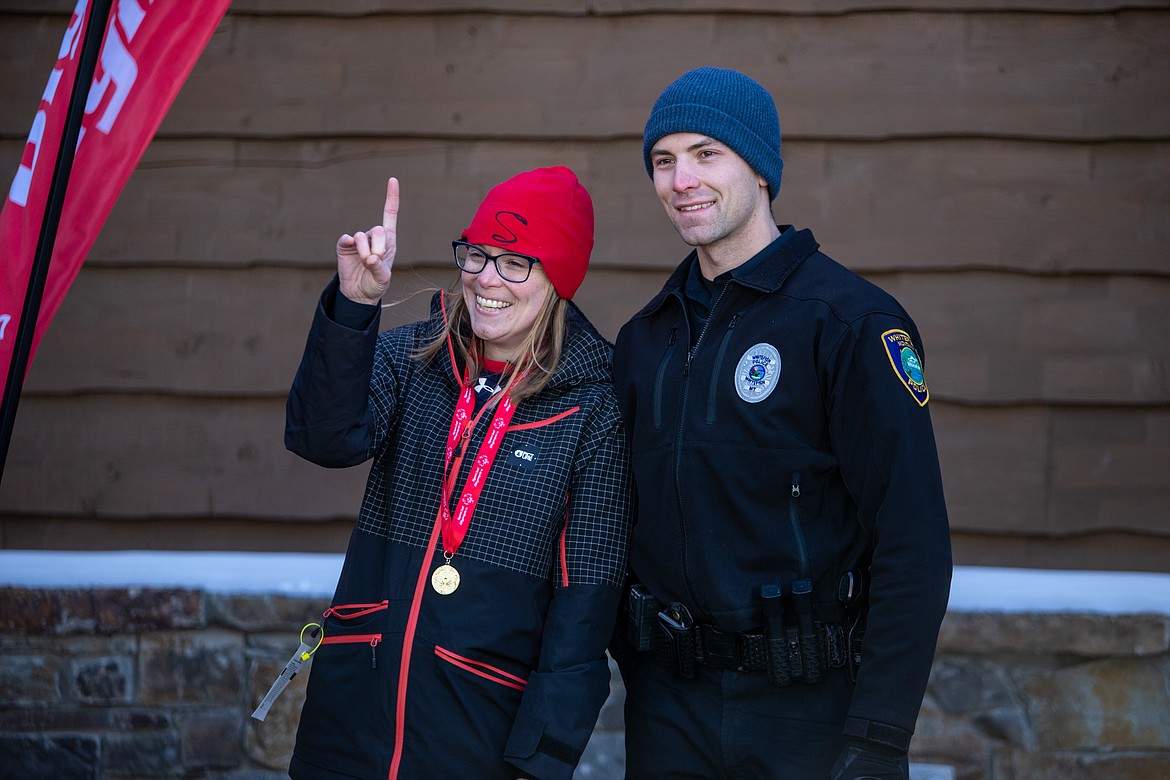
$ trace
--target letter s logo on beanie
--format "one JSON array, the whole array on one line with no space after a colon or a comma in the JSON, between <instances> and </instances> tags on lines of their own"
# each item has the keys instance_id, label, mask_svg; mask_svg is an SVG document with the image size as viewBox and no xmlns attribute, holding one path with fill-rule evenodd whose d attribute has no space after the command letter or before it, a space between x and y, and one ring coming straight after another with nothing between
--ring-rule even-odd
<instances>
[{"instance_id":1,"label":"letter s logo on beanie","mask_svg":"<svg viewBox=\"0 0 1170 780\"><path fill-rule=\"evenodd\" d=\"M512 217L522 225L526 226L529 224L527 219L521 214L511 211L498 211L495 216L496 221L501 228L508 231L507 236L497 233L493 233L491 237L493 241L501 245L510 245L516 243L519 239L515 232L510 229L503 221L503 216L508 216Z\"/></svg>"}]
</instances>

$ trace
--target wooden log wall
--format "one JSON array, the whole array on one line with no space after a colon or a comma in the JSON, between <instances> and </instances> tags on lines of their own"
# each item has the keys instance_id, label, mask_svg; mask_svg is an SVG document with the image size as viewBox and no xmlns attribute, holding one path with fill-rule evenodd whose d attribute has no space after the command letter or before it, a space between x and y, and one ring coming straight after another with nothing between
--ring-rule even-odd
<instances>
[{"instance_id":1,"label":"wooden log wall","mask_svg":"<svg viewBox=\"0 0 1170 780\"><path fill-rule=\"evenodd\" d=\"M705 63L742 69L770 88L779 103L786 165L776 219L813 229L826 252L896 294L921 326L958 563L1170 571L1170 3L1042 0L901 0L479 0L236 0L216 32L111 216L32 364L0 493L0 547L343 550L367 469L325 470L300 461L282 448L283 402L319 290L332 275L335 236L375 223L389 174L403 181L397 299L383 319L387 327L420 317L429 291L453 281L447 248L489 186L517 171L549 164L569 164L589 187L597 208L597 246L579 303L609 337L655 292L686 250L664 219L641 163L640 132L653 99L678 74ZM14 172L73 2L0 0L0 175Z\"/></svg>"}]
</instances>

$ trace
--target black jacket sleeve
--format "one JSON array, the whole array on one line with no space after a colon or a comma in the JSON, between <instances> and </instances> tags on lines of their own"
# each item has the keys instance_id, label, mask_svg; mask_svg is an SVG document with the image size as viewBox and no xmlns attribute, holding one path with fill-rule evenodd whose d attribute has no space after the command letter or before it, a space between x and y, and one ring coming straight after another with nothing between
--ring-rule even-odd
<instances>
[{"instance_id":1,"label":"black jacket sleeve","mask_svg":"<svg viewBox=\"0 0 1170 780\"><path fill-rule=\"evenodd\" d=\"M952 566L949 531L941 477L924 378L918 375L922 353L921 343L913 323L891 314L867 314L853 323L836 348L828 411L832 441L847 487L858 507L860 520L873 545L869 607L860 667L845 733L906 750L926 688L938 632L947 607ZM903 338L910 351L887 348L887 336L893 341ZM911 376L923 382L906 382L906 365Z\"/></svg>"},{"instance_id":2,"label":"black jacket sleeve","mask_svg":"<svg viewBox=\"0 0 1170 780\"><path fill-rule=\"evenodd\" d=\"M370 384L374 368L379 319L375 306L363 328L357 329L340 324L333 316L339 298L343 316L352 321L360 312L352 309L362 305L343 300L335 277L322 294L316 309L302 358L286 403L285 445L289 450L314 463L328 467L344 467L357 465L371 456L375 442L376 417L370 410Z\"/></svg>"},{"instance_id":3,"label":"black jacket sleeve","mask_svg":"<svg viewBox=\"0 0 1170 780\"><path fill-rule=\"evenodd\" d=\"M626 567L631 489L625 437L611 394L594 416L598 424L589 438L595 442L579 455L569 495L569 508L558 561L557 584L545 623L539 668L531 674L504 756L527 776L544 780L569 780L591 735L600 710L608 696L611 676L605 651L612 633Z\"/></svg>"}]
</instances>

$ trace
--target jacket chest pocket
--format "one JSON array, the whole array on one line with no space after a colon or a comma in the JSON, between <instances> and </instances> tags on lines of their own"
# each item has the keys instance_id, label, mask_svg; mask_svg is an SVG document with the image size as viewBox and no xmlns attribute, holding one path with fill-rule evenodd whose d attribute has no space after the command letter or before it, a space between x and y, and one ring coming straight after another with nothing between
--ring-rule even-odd
<instances>
[{"instance_id":1,"label":"jacket chest pocket","mask_svg":"<svg viewBox=\"0 0 1170 780\"><path fill-rule=\"evenodd\" d=\"M339 645L368 645L370 668L377 670L377 646L381 643L383 634L379 633L373 634L360 634L327 636L322 639L322 646Z\"/></svg>"},{"instance_id":2,"label":"jacket chest pocket","mask_svg":"<svg viewBox=\"0 0 1170 780\"><path fill-rule=\"evenodd\" d=\"M389 603L387 599L380 602L332 605L324 613L324 635L321 644L334 659L331 663L341 663L358 668L367 667L373 670L378 669L378 646L383 642L383 628Z\"/></svg>"},{"instance_id":3,"label":"jacket chest pocket","mask_svg":"<svg viewBox=\"0 0 1170 780\"><path fill-rule=\"evenodd\" d=\"M668 391L667 384L668 370L675 353L678 335L678 327L671 329L669 339L665 350L657 367L654 380L652 399L652 421L654 430L661 430L664 421L663 416L663 410L665 395Z\"/></svg>"}]
</instances>

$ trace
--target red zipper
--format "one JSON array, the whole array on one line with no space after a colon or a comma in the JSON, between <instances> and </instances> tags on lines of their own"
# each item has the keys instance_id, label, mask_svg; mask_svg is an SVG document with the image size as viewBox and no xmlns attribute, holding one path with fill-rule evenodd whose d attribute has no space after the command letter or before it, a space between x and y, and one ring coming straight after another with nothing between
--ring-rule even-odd
<instances>
[{"instance_id":1,"label":"red zipper","mask_svg":"<svg viewBox=\"0 0 1170 780\"><path fill-rule=\"evenodd\" d=\"M527 423L521 423L508 426L507 432L532 429L545 426L556 422L580 411L579 405L548 418Z\"/></svg>"},{"instance_id":2,"label":"red zipper","mask_svg":"<svg viewBox=\"0 0 1170 780\"><path fill-rule=\"evenodd\" d=\"M341 620L349 620L383 610L388 609L388 600L375 603L351 604L334 605L325 610L323 614L323 618L335 617Z\"/></svg>"}]
</instances>

